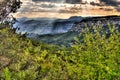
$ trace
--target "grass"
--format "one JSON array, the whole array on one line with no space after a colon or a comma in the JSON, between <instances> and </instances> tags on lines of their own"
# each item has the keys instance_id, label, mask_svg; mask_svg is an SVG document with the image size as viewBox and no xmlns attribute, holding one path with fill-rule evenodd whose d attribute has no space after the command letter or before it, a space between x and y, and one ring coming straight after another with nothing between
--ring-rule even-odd
<instances>
[{"instance_id":1,"label":"grass","mask_svg":"<svg viewBox=\"0 0 120 80\"><path fill-rule=\"evenodd\" d=\"M100 26L98 27L94 27L93 25L93 32L90 31L90 29L86 28L84 32L77 37L75 39L75 44L70 47L64 47L53 45L47 44L34 40L26 38L17 34L11 29L6 25L0 25L0 76L1 80L3 79L8 80L120 80L120 33L116 30L115 32L114 27L115 26L108 26L109 28L109 34L107 30L103 32ZM6 27L1 27L4 26Z\"/></svg>"}]
</instances>

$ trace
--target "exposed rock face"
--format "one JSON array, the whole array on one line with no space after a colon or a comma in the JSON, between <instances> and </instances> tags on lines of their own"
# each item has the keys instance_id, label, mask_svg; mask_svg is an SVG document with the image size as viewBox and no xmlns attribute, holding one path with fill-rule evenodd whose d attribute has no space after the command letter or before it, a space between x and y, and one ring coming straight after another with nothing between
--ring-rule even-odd
<instances>
[{"instance_id":1,"label":"exposed rock face","mask_svg":"<svg viewBox=\"0 0 120 80\"><path fill-rule=\"evenodd\" d=\"M76 31L74 32L78 31L76 32L82 32L82 30L86 27L84 26L91 27L96 26L94 27L100 26L104 28L102 29L104 29L107 28L108 24L113 25L115 26L115 30L119 30L120 32L120 16L106 16L104 17L96 17L90 18L86 18L79 22L74 23L74 24L70 31ZM103 30L103 31L104 31L104 30Z\"/></svg>"}]
</instances>

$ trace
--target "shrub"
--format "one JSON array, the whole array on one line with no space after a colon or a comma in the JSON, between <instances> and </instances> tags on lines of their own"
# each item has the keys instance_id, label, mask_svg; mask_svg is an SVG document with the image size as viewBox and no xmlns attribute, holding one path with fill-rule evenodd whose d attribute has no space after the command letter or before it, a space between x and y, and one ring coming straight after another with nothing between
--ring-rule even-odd
<instances>
[{"instance_id":1,"label":"shrub","mask_svg":"<svg viewBox=\"0 0 120 80\"><path fill-rule=\"evenodd\" d=\"M67 80L95 80L119 80L120 78L120 34L116 29L115 31L113 26L109 26L109 30L107 30L103 32L101 26L95 27L93 26L92 30L87 28L85 30L79 37L75 38L76 41L74 46L68 47L62 47L54 45L42 43L38 41L21 37L20 35L14 34L14 32L8 27L1 29L0 30L0 42L1 40L0 47L0 54L1 56L5 56L11 60L9 64L2 69L3 71L1 78L8 80L14 80L12 79L19 80L29 80L27 79L34 80L60 80L58 79Z\"/></svg>"}]
</instances>

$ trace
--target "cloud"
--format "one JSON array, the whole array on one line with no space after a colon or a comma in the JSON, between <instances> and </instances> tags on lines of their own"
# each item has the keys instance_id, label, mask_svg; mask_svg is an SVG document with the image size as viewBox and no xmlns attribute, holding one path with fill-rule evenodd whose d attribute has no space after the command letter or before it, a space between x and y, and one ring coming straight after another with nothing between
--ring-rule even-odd
<instances>
[{"instance_id":1,"label":"cloud","mask_svg":"<svg viewBox=\"0 0 120 80\"><path fill-rule=\"evenodd\" d=\"M120 4L120 0L100 0L101 2L105 2L106 5L117 6L119 6Z\"/></svg>"}]
</instances>

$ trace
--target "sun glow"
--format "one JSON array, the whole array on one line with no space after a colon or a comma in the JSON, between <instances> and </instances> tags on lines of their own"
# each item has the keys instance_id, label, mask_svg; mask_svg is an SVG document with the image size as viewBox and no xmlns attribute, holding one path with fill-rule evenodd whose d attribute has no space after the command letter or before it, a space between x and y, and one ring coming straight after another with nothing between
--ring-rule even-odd
<instances>
[{"instance_id":1,"label":"sun glow","mask_svg":"<svg viewBox=\"0 0 120 80\"><path fill-rule=\"evenodd\" d=\"M50 2L46 2L38 1L40 2L35 2L31 0L22 0L23 4L21 8L22 9L19 9L17 13L14 14L15 17L21 17L36 18L42 17L57 18L68 18L72 16L99 16L114 15L120 15L120 11L116 10L120 8L113 6L107 6L105 5L101 6L95 5L91 5L90 2L98 3L101 1L97 0L82 0L83 3L86 2L87 2L86 4L72 4L66 3L65 4L66 0L61 0L61 2L57 3L53 2L55 1Z\"/></svg>"}]
</instances>

